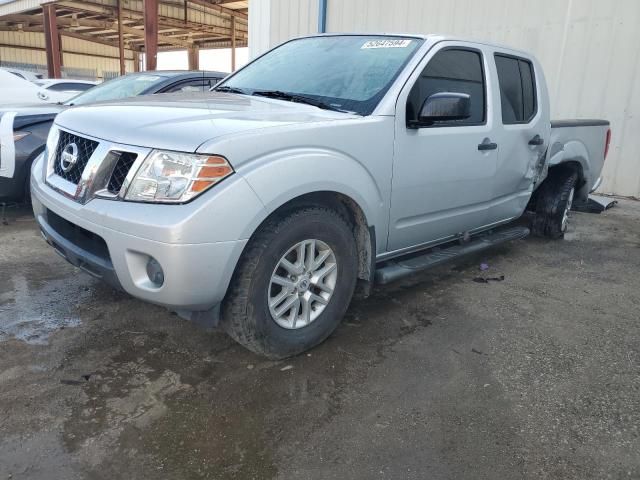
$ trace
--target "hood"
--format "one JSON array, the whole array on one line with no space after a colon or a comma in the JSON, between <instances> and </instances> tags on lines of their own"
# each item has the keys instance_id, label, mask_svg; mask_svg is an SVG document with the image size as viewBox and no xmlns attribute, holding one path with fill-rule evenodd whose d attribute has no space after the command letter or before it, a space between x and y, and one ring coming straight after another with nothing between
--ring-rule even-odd
<instances>
[{"instance_id":1,"label":"hood","mask_svg":"<svg viewBox=\"0 0 640 480\"><path fill-rule=\"evenodd\" d=\"M35 104L37 105L31 104L27 105L16 105L0 108L0 117L5 113L12 112L16 112L13 124L13 129L16 130L30 126L38 123L50 121L54 119L56 115L68 107L56 104Z\"/></svg>"},{"instance_id":2,"label":"hood","mask_svg":"<svg viewBox=\"0 0 640 480\"><path fill-rule=\"evenodd\" d=\"M57 117L56 124L63 128L108 141L135 146L191 152L195 152L200 145L221 136L252 130L282 125L355 118L352 114L324 110L308 105L260 97L214 92L189 94L159 94L139 97L123 100L70 108Z\"/></svg>"},{"instance_id":3,"label":"hood","mask_svg":"<svg viewBox=\"0 0 640 480\"><path fill-rule=\"evenodd\" d=\"M19 104L0 107L0 115L9 112L15 112L17 113L16 117L29 115L56 115L67 108L69 108L65 105L57 104L44 104L42 103L36 104L30 103L32 104Z\"/></svg>"}]
</instances>

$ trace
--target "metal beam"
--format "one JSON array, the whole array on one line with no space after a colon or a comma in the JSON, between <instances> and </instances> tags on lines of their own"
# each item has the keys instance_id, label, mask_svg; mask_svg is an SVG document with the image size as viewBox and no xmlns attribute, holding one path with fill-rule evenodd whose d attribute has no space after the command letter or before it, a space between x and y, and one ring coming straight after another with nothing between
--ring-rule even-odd
<instances>
[{"instance_id":1,"label":"metal beam","mask_svg":"<svg viewBox=\"0 0 640 480\"><path fill-rule=\"evenodd\" d=\"M224 7L217 4L212 3L206 0L189 0L190 3L198 5L232 17L236 17L244 20L248 20L248 15L235 10Z\"/></svg>"},{"instance_id":2,"label":"metal beam","mask_svg":"<svg viewBox=\"0 0 640 480\"><path fill-rule=\"evenodd\" d=\"M89 2L82 2L75 0L64 0L57 3L69 9L81 12L89 12L112 17L116 15L116 9L107 5L100 5ZM186 19L171 18L159 15L159 24L164 24L178 26L188 26L191 28L199 28L203 29L212 28L224 28L210 25L193 22L188 22L188 15ZM126 8L123 8L123 18L134 19L142 18L143 12L138 11ZM215 8L215 5L207 2L204 0L200 0L204 3L198 5ZM248 15L238 12L241 19L243 14L245 19L248 19ZM217 17L226 22L230 21L225 17ZM185 5L188 9L188 2L195 3L190 0L186 0ZM234 13L236 10L229 9L224 9Z\"/></svg>"},{"instance_id":3,"label":"metal beam","mask_svg":"<svg viewBox=\"0 0 640 480\"><path fill-rule=\"evenodd\" d=\"M188 60L189 70L199 70L199 48L196 46L192 46L188 51Z\"/></svg>"},{"instance_id":4,"label":"metal beam","mask_svg":"<svg viewBox=\"0 0 640 480\"><path fill-rule=\"evenodd\" d=\"M158 38L158 0L143 0L144 18L144 28L146 69L151 71L156 70L157 66Z\"/></svg>"},{"instance_id":5,"label":"metal beam","mask_svg":"<svg viewBox=\"0 0 640 480\"><path fill-rule=\"evenodd\" d=\"M64 29L61 29L60 32L62 36L64 36L77 39L95 43L115 48L118 48L118 44L114 42L111 42L77 32Z\"/></svg>"},{"instance_id":6,"label":"metal beam","mask_svg":"<svg viewBox=\"0 0 640 480\"><path fill-rule=\"evenodd\" d=\"M98 58L113 59L117 59L116 55L111 55L88 53L85 52L71 51L68 50L64 52L68 55L74 55L92 57ZM19 45L15 45L0 43L0 47L21 50L36 51L41 52L44 50L40 47L24 46Z\"/></svg>"},{"instance_id":7,"label":"metal beam","mask_svg":"<svg viewBox=\"0 0 640 480\"><path fill-rule=\"evenodd\" d=\"M61 78L61 62L60 39L58 30L58 26L56 18L56 7L52 4L47 4L42 6L44 19L45 46L47 62L48 76L51 78Z\"/></svg>"},{"instance_id":8,"label":"metal beam","mask_svg":"<svg viewBox=\"0 0 640 480\"><path fill-rule=\"evenodd\" d=\"M96 28L115 32L117 35L118 27L117 22L111 22L98 20L79 18L75 19L71 18L58 18L57 25L71 28L78 27L83 27ZM10 20L3 16L3 20L15 22L31 23L35 24L44 22L44 17L24 15L12 15ZM175 38L158 35L158 42L167 43L185 48L189 48L194 42L182 40ZM145 29L137 29L123 24L122 29L124 34L130 34L139 37L145 37ZM157 0L149 0L157 2Z\"/></svg>"},{"instance_id":9,"label":"metal beam","mask_svg":"<svg viewBox=\"0 0 640 480\"><path fill-rule=\"evenodd\" d=\"M222 27L218 26L201 24L193 22L187 22L186 26L189 30L217 35L224 37L230 37L230 27ZM86 26L96 28L101 28L117 32L117 22L111 22L103 20L97 20L80 17L75 19L75 26ZM13 14L2 17L0 21L23 24L43 24L43 17L23 14ZM163 16L159 16L159 25L168 27L185 28L184 21ZM123 25L130 21L140 22L144 19L142 13L129 10L125 8L123 11ZM245 24L240 23L236 25L236 35L239 40L248 40L248 31L238 27L246 27ZM71 25L69 22L74 19L67 17L58 17L58 25ZM113 17L117 13L113 11Z\"/></svg>"},{"instance_id":10,"label":"metal beam","mask_svg":"<svg viewBox=\"0 0 640 480\"><path fill-rule=\"evenodd\" d=\"M118 41L120 74L123 75L126 73L126 67L124 59L124 45L123 28L122 30L123 23L122 12L123 14L122 0L117 0L117 7L118 37Z\"/></svg>"},{"instance_id":11,"label":"metal beam","mask_svg":"<svg viewBox=\"0 0 640 480\"><path fill-rule=\"evenodd\" d=\"M236 69L236 18L231 16L231 72L234 72Z\"/></svg>"}]
</instances>

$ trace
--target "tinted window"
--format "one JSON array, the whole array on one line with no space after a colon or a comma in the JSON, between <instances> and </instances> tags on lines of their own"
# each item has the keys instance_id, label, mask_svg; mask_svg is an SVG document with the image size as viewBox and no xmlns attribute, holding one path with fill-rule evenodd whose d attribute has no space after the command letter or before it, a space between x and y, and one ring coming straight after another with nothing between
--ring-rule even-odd
<instances>
[{"instance_id":1,"label":"tinted window","mask_svg":"<svg viewBox=\"0 0 640 480\"><path fill-rule=\"evenodd\" d=\"M495 57L500 87L502 112L503 124L509 124L524 123L529 121L536 113L536 105L535 80L531 63L522 59L497 55Z\"/></svg>"},{"instance_id":2,"label":"tinted window","mask_svg":"<svg viewBox=\"0 0 640 480\"><path fill-rule=\"evenodd\" d=\"M85 91L94 86L95 85L80 83L57 83L45 88L48 90L57 91Z\"/></svg>"},{"instance_id":3,"label":"tinted window","mask_svg":"<svg viewBox=\"0 0 640 480\"><path fill-rule=\"evenodd\" d=\"M166 77L161 75L143 74L128 74L128 75L117 77L92 88L71 99L64 104L69 105L82 105L102 101L111 101L139 95L145 93L155 93L156 90L152 90L152 87L156 87L166 81Z\"/></svg>"},{"instance_id":4,"label":"tinted window","mask_svg":"<svg viewBox=\"0 0 640 480\"><path fill-rule=\"evenodd\" d=\"M536 103L535 80L531 63L523 60L519 60L519 63L522 81L523 91L524 119L527 121L534 117L536 111Z\"/></svg>"},{"instance_id":5,"label":"tinted window","mask_svg":"<svg viewBox=\"0 0 640 480\"><path fill-rule=\"evenodd\" d=\"M196 79L178 83L172 86L165 90L165 92L202 92L208 90L209 86L207 82L201 79Z\"/></svg>"},{"instance_id":6,"label":"tinted window","mask_svg":"<svg viewBox=\"0 0 640 480\"><path fill-rule=\"evenodd\" d=\"M476 124L482 124L485 119L485 86L481 54L475 51L452 49L448 49L438 53L430 60L413 87L410 93L407 108L407 121L417 121L417 116L425 100L430 96L436 93L447 92L464 93L471 96L471 115L468 119L442 122L436 122L434 126L450 126Z\"/></svg>"}]
</instances>

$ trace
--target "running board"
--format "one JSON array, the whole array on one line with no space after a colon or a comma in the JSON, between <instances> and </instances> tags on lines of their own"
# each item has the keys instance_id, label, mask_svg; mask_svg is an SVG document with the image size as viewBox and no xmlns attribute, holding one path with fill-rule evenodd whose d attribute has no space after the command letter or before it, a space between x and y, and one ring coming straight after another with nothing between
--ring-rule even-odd
<instances>
[{"instance_id":1,"label":"running board","mask_svg":"<svg viewBox=\"0 0 640 480\"><path fill-rule=\"evenodd\" d=\"M525 238L529 235L530 231L527 227L511 227L506 229L497 230L492 233L484 233L472 238L469 242L462 244L457 243L447 247L436 247L422 254L417 254L386 262L384 266L377 269L375 275L376 284L386 284L407 276L439 265L446 262L502 244L509 241Z\"/></svg>"}]
</instances>

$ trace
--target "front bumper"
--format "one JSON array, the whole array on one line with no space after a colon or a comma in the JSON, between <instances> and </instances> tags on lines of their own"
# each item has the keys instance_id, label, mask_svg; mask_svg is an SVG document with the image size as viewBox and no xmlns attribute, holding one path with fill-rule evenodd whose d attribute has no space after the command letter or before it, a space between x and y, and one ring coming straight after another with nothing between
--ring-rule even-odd
<instances>
[{"instance_id":1,"label":"front bumper","mask_svg":"<svg viewBox=\"0 0 640 480\"><path fill-rule=\"evenodd\" d=\"M214 309L223 299L237 262L248 240L224 241L209 243L166 243L125 233L117 227L124 229L132 219L119 223L117 219L110 217L108 227L101 224L101 203L109 200L95 200L86 205L81 206L32 178L32 199L34 212L44 237L61 255L74 265L135 297L182 312L203 311ZM148 276L146 267L150 258L154 258L161 266L164 272L164 283L160 286L155 285ZM164 206L148 205L147 221L151 211ZM95 213L94 221L87 219Z\"/></svg>"}]
</instances>

